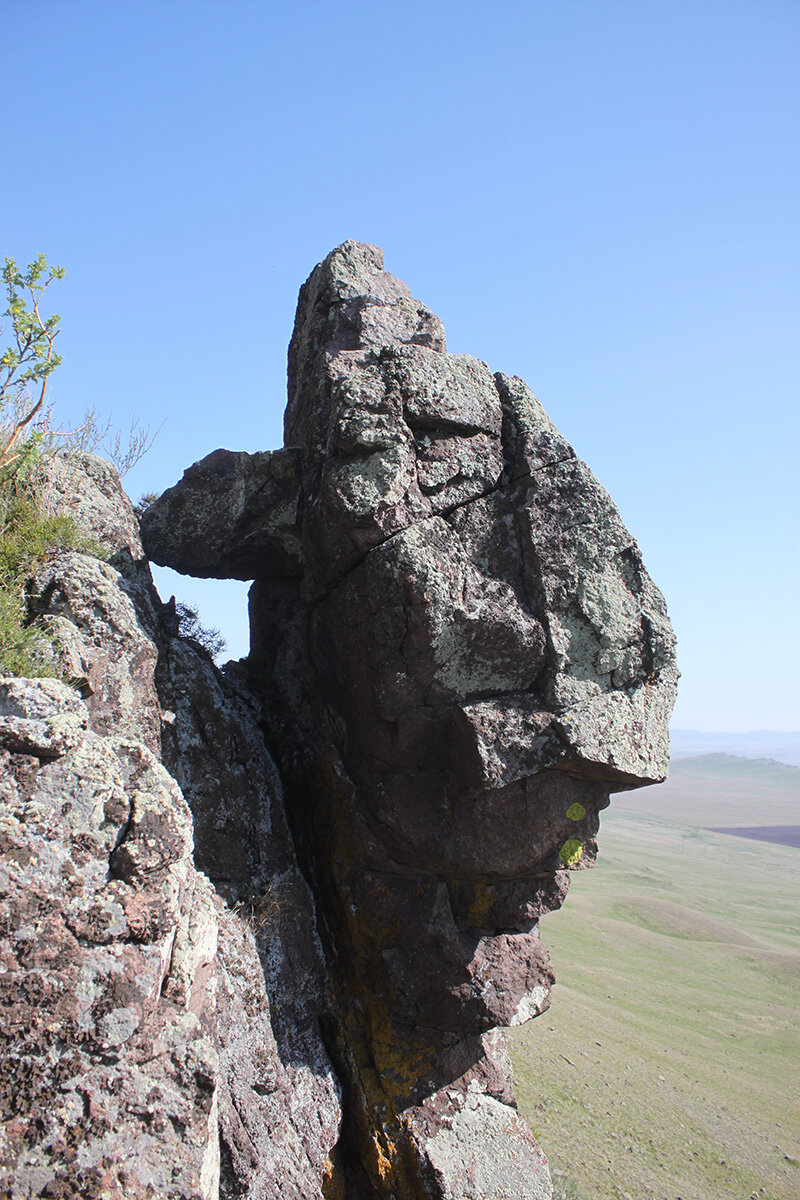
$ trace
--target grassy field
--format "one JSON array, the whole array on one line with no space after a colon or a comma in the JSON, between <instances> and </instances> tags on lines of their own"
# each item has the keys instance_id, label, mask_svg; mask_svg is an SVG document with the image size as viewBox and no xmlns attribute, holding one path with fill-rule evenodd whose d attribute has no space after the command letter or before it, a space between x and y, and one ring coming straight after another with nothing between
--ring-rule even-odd
<instances>
[{"instance_id":1,"label":"grassy field","mask_svg":"<svg viewBox=\"0 0 800 1200\"><path fill-rule=\"evenodd\" d=\"M738 757L762 759L775 759L783 763L800 766L800 731L755 731L747 733L708 732L671 728L670 739L673 759L688 756L696 756L719 752Z\"/></svg>"},{"instance_id":2,"label":"grassy field","mask_svg":"<svg viewBox=\"0 0 800 1200\"><path fill-rule=\"evenodd\" d=\"M598 867L575 875L565 908L542 921L543 940L550 946L558 979L549 1013L510 1034L519 1105L549 1156L559 1196L575 1200L796 1200L800 1195L800 1036L797 1031L800 1014L800 850L711 833L631 809L646 792L619 796L603 819ZM737 820L712 795L694 796L693 818L713 812L715 824L769 824L764 813ZM734 788L733 807L742 811L740 789Z\"/></svg>"},{"instance_id":3,"label":"grassy field","mask_svg":"<svg viewBox=\"0 0 800 1200\"><path fill-rule=\"evenodd\" d=\"M674 760L666 783L617 795L613 801L615 809L642 813L690 825L713 826L800 825L800 768L768 760L751 760L720 753Z\"/></svg>"}]
</instances>

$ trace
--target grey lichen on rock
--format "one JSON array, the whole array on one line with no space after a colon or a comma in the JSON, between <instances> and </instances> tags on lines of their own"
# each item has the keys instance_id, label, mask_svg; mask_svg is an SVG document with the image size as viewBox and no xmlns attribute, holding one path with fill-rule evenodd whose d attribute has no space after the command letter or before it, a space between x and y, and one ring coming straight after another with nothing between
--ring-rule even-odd
<instances>
[{"instance_id":1,"label":"grey lichen on rock","mask_svg":"<svg viewBox=\"0 0 800 1200\"><path fill-rule=\"evenodd\" d=\"M301 550L297 537L297 506L299 494L299 457L291 451L264 452L253 454L217 450L187 469L182 480L143 512L142 528L153 561L193 575L205 577L251 579L263 572L294 575L302 570Z\"/></svg>"},{"instance_id":2,"label":"grey lichen on rock","mask_svg":"<svg viewBox=\"0 0 800 1200\"><path fill-rule=\"evenodd\" d=\"M520 1196L534 1200L548 1200L552 1195L547 1160L518 1113L491 1096L478 1093L466 1095L464 1103L452 1116L440 1121L437 1129L424 1145L424 1154L428 1161L442 1200L462 1200L465 1196L491 1197L495 1200L517 1200Z\"/></svg>"},{"instance_id":3,"label":"grey lichen on rock","mask_svg":"<svg viewBox=\"0 0 800 1200\"><path fill-rule=\"evenodd\" d=\"M85 705L71 687L56 679L29 680L8 677L0 680L0 747L5 750L33 755L43 758L56 758L77 744L88 725L88 713Z\"/></svg>"},{"instance_id":4,"label":"grey lichen on rock","mask_svg":"<svg viewBox=\"0 0 800 1200\"><path fill-rule=\"evenodd\" d=\"M99 1200L211 1200L242 1195L321 1200L326 1160L339 1134L339 1090L318 1029L323 970L313 899L298 868L282 810L280 780L264 743L257 702L240 670L223 676L200 646L178 635L154 588L140 542L136 517L113 469L88 455L43 464L41 504L69 511L84 537L103 544L107 561L69 550L50 555L27 581L30 618L46 628L53 640L53 661L71 681L0 679L0 1006L3 1012L0 1093L3 1194ZM265 921L251 897L255 892L281 900Z\"/></svg>"},{"instance_id":5,"label":"grey lichen on rock","mask_svg":"<svg viewBox=\"0 0 800 1200\"><path fill-rule=\"evenodd\" d=\"M218 1195L219 1162L215 1096L219 1057L211 1025L214 1000L210 969L216 950L216 921L207 883L193 867L191 815L174 781L146 747L88 731L88 710L67 686L46 681L2 681L5 694L15 691L21 720L37 725L41 714L59 700L62 713L81 716L78 735L60 742L32 737L2 755L0 893L6 917L3 928L1 1108L3 1119L0 1189L13 1196L142 1197L153 1195L212 1198ZM178 1127L185 1133L178 1141L164 1135Z\"/></svg>"},{"instance_id":6,"label":"grey lichen on rock","mask_svg":"<svg viewBox=\"0 0 800 1200\"><path fill-rule=\"evenodd\" d=\"M130 500L124 491L117 471L112 464L90 453L72 450L67 453L42 456L35 466L33 482L39 504L45 512L68 511L84 538L96 543L117 566L129 562L141 563L144 557L137 519Z\"/></svg>"}]
</instances>

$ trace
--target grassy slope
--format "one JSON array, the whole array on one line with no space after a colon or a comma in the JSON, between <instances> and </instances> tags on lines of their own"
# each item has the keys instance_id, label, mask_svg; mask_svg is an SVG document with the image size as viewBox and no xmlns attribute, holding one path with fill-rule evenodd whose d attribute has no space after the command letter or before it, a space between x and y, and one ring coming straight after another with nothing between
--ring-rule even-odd
<instances>
[{"instance_id":1,"label":"grassy slope","mask_svg":"<svg viewBox=\"0 0 800 1200\"><path fill-rule=\"evenodd\" d=\"M612 807L604 817L597 868L576 875L565 909L542 922L543 940L551 947L558 980L550 1012L510 1034L519 1105L540 1139L566 1195L588 1200L747 1200L753 1193L771 1200L793 1200L800 1195L800 1100L798 1094L800 987L800 851L704 832Z\"/></svg>"},{"instance_id":2,"label":"grassy slope","mask_svg":"<svg viewBox=\"0 0 800 1200\"><path fill-rule=\"evenodd\" d=\"M724 754L713 754L672 761L667 783L618 795L613 801L617 809L648 814L691 825L714 826L800 825L800 768L768 760L751 760Z\"/></svg>"}]
</instances>

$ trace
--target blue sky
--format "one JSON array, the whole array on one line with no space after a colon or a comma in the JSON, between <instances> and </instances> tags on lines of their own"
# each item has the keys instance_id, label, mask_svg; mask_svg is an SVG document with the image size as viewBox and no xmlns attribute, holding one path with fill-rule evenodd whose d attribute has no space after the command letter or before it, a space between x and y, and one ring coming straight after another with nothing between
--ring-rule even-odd
<instances>
[{"instance_id":1,"label":"blue sky","mask_svg":"<svg viewBox=\"0 0 800 1200\"><path fill-rule=\"evenodd\" d=\"M0 192L0 253L26 261L41 249L68 269L57 295L63 365L53 380L53 399L65 421L92 405L124 427L134 416L162 430L152 450L125 480L132 497L173 484L187 465L217 446L263 450L281 444L286 352L299 285L326 252L349 236L383 246L388 267L444 319L449 346L525 378L618 503L674 616L683 676L675 725L709 729L798 728L798 513L799 253L797 91L800 7L795 0L579 0L376 2L145 0L0 0L0 32L6 67L4 184ZM223 627L235 655L246 651L245 586L177 582L161 575L162 591L198 601L205 622Z\"/></svg>"}]
</instances>

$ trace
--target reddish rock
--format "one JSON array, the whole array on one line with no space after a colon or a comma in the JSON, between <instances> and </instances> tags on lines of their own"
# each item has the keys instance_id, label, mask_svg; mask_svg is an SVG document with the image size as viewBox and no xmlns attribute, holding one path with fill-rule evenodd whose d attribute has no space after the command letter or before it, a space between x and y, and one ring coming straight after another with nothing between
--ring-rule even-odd
<instances>
[{"instance_id":1,"label":"reddish rock","mask_svg":"<svg viewBox=\"0 0 800 1200\"><path fill-rule=\"evenodd\" d=\"M339 1137L339 1089L319 1031L324 969L312 896L299 870L283 812L280 780L265 745L258 703L234 667L224 676L198 644L176 635L172 606L160 604L138 538L138 523L112 469L87 455L47 465L46 479L57 482L83 537L104 543L105 561L82 551L49 556L28 584L31 614L54 638L54 659L82 692L54 680L0 679L0 935L0 998L4 1016L0 1079L0 1195L192 1200L247 1196L322 1200L329 1153Z\"/></svg>"},{"instance_id":2,"label":"reddish rock","mask_svg":"<svg viewBox=\"0 0 800 1200\"><path fill-rule=\"evenodd\" d=\"M25 754L3 751L0 772L0 948L1 1062L0 1195L17 1197L148 1198L158 1195L177 1200L216 1197L219 1171L216 1092L220 1057L215 1043L213 970L217 929L210 885L193 867L191 816L176 784L144 745L87 731L88 711L64 683L13 680L17 695L24 684L29 728ZM48 731L37 746L32 728L49 706L51 724L79 711L83 707L80 732L56 753Z\"/></svg>"}]
</instances>

